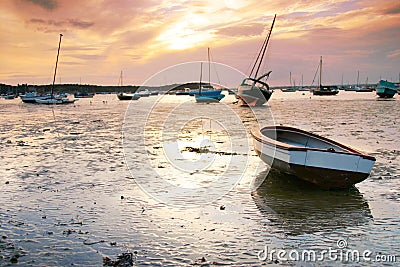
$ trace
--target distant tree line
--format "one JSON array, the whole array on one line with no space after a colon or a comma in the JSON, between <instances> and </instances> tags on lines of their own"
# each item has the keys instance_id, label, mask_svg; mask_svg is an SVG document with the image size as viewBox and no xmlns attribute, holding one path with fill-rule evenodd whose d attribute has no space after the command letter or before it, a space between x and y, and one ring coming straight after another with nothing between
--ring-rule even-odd
<instances>
[{"instance_id":1,"label":"distant tree line","mask_svg":"<svg viewBox=\"0 0 400 267\"><path fill-rule=\"evenodd\" d=\"M161 91L178 90L182 90L186 88L195 89L199 89L199 83L187 83L183 84L175 84L159 86L139 86L135 85L113 86L106 86L83 84L54 84L54 94L63 93L73 94L78 92L95 93L118 93L122 92L127 93L134 93L138 90ZM11 94L22 95L29 92L35 92L39 94L46 94L51 92L52 84L44 85L19 84L15 86L4 84L0 84L0 94Z\"/></svg>"},{"instance_id":2,"label":"distant tree line","mask_svg":"<svg viewBox=\"0 0 400 267\"><path fill-rule=\"evenodd\" d=\"M77 92L98 93L102 92L107 93L130 92L134 92L138 90L139 86L132 85L120 86L101 86L97 85L67 84L55 84L54 87L54 93L67 93L72 94ZM30 92L35 92L39 94L45 94L51 92L52 85L39 85L19 84L15 86L4 84L0 84L0 94L14 94L21 95Z\"/></svg>"}]
</instances>

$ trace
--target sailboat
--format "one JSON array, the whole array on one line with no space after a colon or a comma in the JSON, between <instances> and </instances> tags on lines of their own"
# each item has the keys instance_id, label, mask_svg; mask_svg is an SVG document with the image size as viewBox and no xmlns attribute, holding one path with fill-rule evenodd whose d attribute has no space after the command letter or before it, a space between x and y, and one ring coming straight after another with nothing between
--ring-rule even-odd
<instances>
[{"instance_id":1,"label":"sailboat","mask_svg":"<svg viewBox=\"0 0 400 267\"><path fill-rule=\"evenodd\" d=\"M214 94L212 90L210 94L205 94L203 93L202 76L202 63L201 61L200 76L199 89L198 94L195 94L195 99L197 103L217 103L225 97L225 95L221 94L221 91L219 91L219 94L215 93Z\"/></svg>"},{"instance_id":2,"label":"sailboat","mask_svg":"<svg viewBox=\"0 0 400 267\"><path fill-rule=\"evenodd\" d=\"M269 86L266 82L271 72L270 71L257 77L260 68L267 48L272 31L276 17L276 14L275 14L269 33L264 41L262 46L259 52L255 62L250 73L249 77L244 79L238 88L238 92L237 96L239 105L244 106L260 106L267 102L270 98L273 91L269 87ZM252 77L252 75L257 65L257 68ZM265 79L265 81L261 80Z\"/></svg>"},{"instance_id":3,"label":"sailboat","mask_svg":"<svg viewBox=\"0 0 400 267\"><path fill-rule=\"evenodd\" d=\"M201 64L200 83L198 92L194 94L195 96L196 102L201 103L213 103L218 102L224 98L225 96L222 92L221 90L215 90L213 86L211 85L210 72L210 48L208 48L208 68L209 74L208 72L209 77L209 81L207 85L203 86L201 82L202 78L202 62Z\"/></svg>"},{"instance_id":4,"label":"sailboat","mask_svg":"<svg viewBox=\"0 0 400 267\"><path fill-rule=\"evenodd\" d=\"M305 87L304 86L303 75L302 73L301 84L301 85L298 89L298 91L309 91L309 89Z\"/></svg>"},{"instance_id":5,"label":"sailboat","mask_svg":"<svg viewBox=\"0 0 400 267\"><path fill-rule=\"evenodd\" d=\"M280 90L283 92L293 92L297 91L296 84L295 86L295 81L293 81L293 87L292 85L292 81L291 72L289 73L290 75L289 74L290 87L288 88L284 88Z\"/></svg>"},{"instance_id":6,"label":"sailboat","mask_svg":"<svg viewBox=\"0 0 400 267\"><path fill-rule=\"evenodd\" d=\"M120 92L121 93L117 94L117 98L120 100L138 100L140 97L140 95L135 93L133 94L126 93ZM118 86L123 86L123 78L122 71L121 69L120 77L118 82Z\"/></svg>"},{"instance_id":7,"label":"sailboat","mask_svg":"<svg viewBox=\"0 0 400 267\"><path fill-rule=\"evenodd\" d=\"M371 92L375 89L373 88L370 86L369 87L368 80L368 76L366 79L365 85L361 87L359 87L359 89L355 92Z\"/></svg>"},{"instance_id":8,"label":"sailboat","mask_svg":"<svg viewBox=\"0 0 400 267\"><path fill-rule=\"evenodd\" d=\"M69 104L73 103L78 99L69 99L64 96L65 97L55 97L54 94L54 87L56 76L57 69L58 63L59 54L61 45L62 36L64 35L60 34L59 43L58 48L56 61L55 68L54 76L53 77L53 81L51 89L51 93L50 98L45 99L39 98L35 98L35 102L39 104Z\"/></svg>"},{"instance_id":9,"label":"sailboat","mask_svg":"<svg viewBox=\"0 0 400 267\"><path fill-rule=\"evenodd\" d=\"M319 87L318 87L312 91L313 93L313 95L334 95L338 94L339 91L337 86L322 86L322 56L320 57L319 72Z\"/></svg>"}]
</instances>

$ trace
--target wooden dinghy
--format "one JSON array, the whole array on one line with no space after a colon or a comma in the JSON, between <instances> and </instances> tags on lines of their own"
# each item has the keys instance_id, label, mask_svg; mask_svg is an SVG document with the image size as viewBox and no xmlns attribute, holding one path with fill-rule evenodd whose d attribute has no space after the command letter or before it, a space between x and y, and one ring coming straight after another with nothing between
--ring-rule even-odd
<instances>
[{"instance_id":1,"label":"wooden dinghy","mask_svg":"<svg viewBox=\"0 0 400 267\"><path fill-rule=\"evenodd\" d=\"M341 188L349 187L364 180L368 177L375 162L375 158L352 148L316 134L287 126L269 126L258 130L252 130L255 151L263 161L275 169L287 173L297 176L299 178L315 184L324 189Z\"/></svg>"}]
</instances>

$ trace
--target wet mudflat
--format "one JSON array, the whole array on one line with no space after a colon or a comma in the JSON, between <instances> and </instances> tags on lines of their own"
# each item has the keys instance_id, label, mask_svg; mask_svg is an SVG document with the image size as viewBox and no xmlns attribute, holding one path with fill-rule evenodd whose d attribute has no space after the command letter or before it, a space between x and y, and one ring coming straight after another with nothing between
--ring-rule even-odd
<instances>
[{"instance_id":1,"label":"wet mudflat","mask_svg":"<svg viewBox=\"0 0 400 267\"><path fill-rule=\"evenodd\" d=\"M400 99L381 101L372 93L341 92L335 97L316 97L300 92L289 93L275 92L268 106L256 108L253 115L248 109L236 107L234 96L227 96L220 104L198 105L188 96L166 96L154 106L154 97L143 98L131 103L118 101L115 95L97 95L92 99L81 99L73 105L53 107L23 104L18 100L0 100L0 174L1 201L0 212L0 265L22 264L28 266L100 266L123 255L132 255L133 264L139 266L233 265L237 266L269 264L294 265L342 265L342 260L320 255L322 251L330 248L340 250L371 251L370 260L377 261L377 256L396 256L399 263L400 193L400 119L397 114L400 109ZM373 155L377 160L369 178L348 190L322 191L300 182L292 177L269 171L252 150L250 137L243 131L258 124L264 125L275 123L302 128L347 144ZM263 258L266 247L270 250L316 251L316 259L292 260ZM251 179L256 178L267 178L257 191L250 190ZM205 150L200 150L198 146L203 142L212 144ZM371 262L360 259L356 265L370 265ZM222 106L237 116L221 112ZM199 167L198 162L212 162ZM174 188L167 188L165 184L173 184Z\"/></svg>"}]
</instances>

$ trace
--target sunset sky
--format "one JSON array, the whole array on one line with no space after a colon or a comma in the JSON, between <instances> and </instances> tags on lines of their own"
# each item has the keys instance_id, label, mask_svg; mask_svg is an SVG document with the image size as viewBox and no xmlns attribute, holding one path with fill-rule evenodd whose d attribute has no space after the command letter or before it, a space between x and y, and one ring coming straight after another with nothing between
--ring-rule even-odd
<instances>
[{"instance_id":1,"label":"sunset sky","mask_svg":"<svg viewBox=\"0 0 400 267\"><path fill-rule=\"evenodd\" d=\"M360 84L367 80L375 84L380 78L398 82L400 73L400 2L396 0L356 0L352 1L332 0L323 1L309 0L278 1L274 0L177 0L173 1L131 0L1 0L0 5L0 45L1 49L0 82L15 85L19 83L38 84L48 84L52 82L59 35L63 34L57 82L108 85L117 85L122 70L125 84L141 85L152 76L167 67L186 62L207 60L207 47L211 48L212 60L230 66L248 74L257 53L270 28L275 13L277 17L266 56L266 68L272 71L269 81L271 86L288 85L290 71L297 85L304 76L304 85L311 85L320 57L323 56L324 83L341 83L342 75L345 83L356 83L358 70L360 74Z\"/></svg>"}]
</instances>

